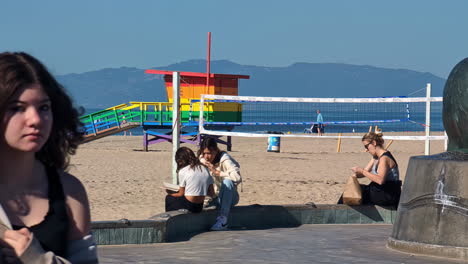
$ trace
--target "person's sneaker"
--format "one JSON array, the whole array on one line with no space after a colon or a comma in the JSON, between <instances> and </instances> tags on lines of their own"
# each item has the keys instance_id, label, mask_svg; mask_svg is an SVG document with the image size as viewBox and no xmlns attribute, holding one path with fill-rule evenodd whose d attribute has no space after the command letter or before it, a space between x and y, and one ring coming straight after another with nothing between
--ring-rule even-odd
<instances>
[{"instance_id":1,"label":"person's sneaker","mask_svg":"<svg viewBox=\"0 0 468 264\"><path fill-rule=\"evenodd\" d=\"M227 225L227 217L223 216L219 216L216 218L216 222L211 228L212 231L220 231L227 230L228 226Z\"/></svg>"}]
</instances>

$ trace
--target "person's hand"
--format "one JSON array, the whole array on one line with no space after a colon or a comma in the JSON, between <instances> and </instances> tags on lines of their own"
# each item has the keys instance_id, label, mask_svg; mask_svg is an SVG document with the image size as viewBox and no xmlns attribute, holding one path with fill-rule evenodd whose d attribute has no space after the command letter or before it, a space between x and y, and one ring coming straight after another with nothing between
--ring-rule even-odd
<instances>
[{"instance_id":1,"label":"person's hand","mask_svg":"<svg viewBox=\"0 0 468 264\"><path fill-rule=\"evenodd\" d=\"M352 167L351 169L354 173L358 174L362 174L363 170L362 168L355 166L356 167Z\"/></svg>"},{"instance_id":2,"label":"person's hand","mask_svg":"<svg viewBox=\"0 0 468 264\"><path fill-rule=\"evenodd\" d=\"M205 165L211 172L215 171L215 167L211 162L207 161L206 160Z\"/></svg>"},{"instance_id":3,"label":"person's hand","mask_svg":"<svg viewBox=\"0 0 468 264\"><path fill-rule=\"evenodd\" d=\"M205 160L203 164L210 170L212 170L214 167L214 165L210 162L207 160Z\"/></svg>"},{"instance_id":4,"label":"person's hand","mask_svg":"<svg viewBox=\"0 0 468 264\"><path fill-rule=\"evenodd\" d=\"M206 162L205 166L207 166L207 167L211 173L215 176L220 176L220 173L211 162L207 161Z\"/></svg>"},{"instance_id":5,"label":"person's hand","mask_svg":"<svg viewBox=\"0 0 468 264\"><path fill-rule=\"evenodd\" d=\"M7 230L4 232L3 241L7 243L11 248L17 256L21 256L27 248L29 245L32 239L32 234L27 228L23 228L19 230ZM6 249L8 256L11 256L11 252L9 252ZM5 248L3 248L2 251L3 252Z\"/></svg>"}]
</instances>

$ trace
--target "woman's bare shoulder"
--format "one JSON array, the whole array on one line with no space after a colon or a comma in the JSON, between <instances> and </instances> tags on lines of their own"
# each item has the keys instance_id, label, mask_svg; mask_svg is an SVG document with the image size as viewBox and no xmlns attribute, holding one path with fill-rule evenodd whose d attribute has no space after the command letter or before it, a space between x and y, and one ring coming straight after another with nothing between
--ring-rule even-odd
<instances>
[{"instance_id":1,"label":"woman's bare shoulder","mask_svg":"<svg viewBox=\"0 0 468 264\"><path fill-rule=\"evenodd\" d=\"M80 239L86 235L90 233L90 211L88 199L85 188L81 181L73 175L63 171L62 176L62 183L64 188L64 192L66 196L66 200L67 206L69 210L69 217L74 220L69 223L71 224L70 228L69 239L72 240Z\"/></svg>"},{"instance_id":2,"label":"woman's bare shoulder","mask_svg":"<svg viewBox=\"0 0 468 264\"><path fill-rule=\"evenodd\" d=\"M87 200L87 196L85 188L81 181L78 178L71 174L67 172L62 172L62 182L64 189L64 191L67 197L72 197L78 200L80 200L80 198L86 198Z\"/></svg>"},{"instance_id":3,"label":"woman's bare shoulder","mask_svg":"<svg viewBox=\"0 0 468 264\"><path fill-rule=\"evenodd\" d=\"M395 166L395 161L394 163L393 159L386 155L382 155L379 159L379 164L384 164L391 168Z\"/></svg>"}]
</instances>

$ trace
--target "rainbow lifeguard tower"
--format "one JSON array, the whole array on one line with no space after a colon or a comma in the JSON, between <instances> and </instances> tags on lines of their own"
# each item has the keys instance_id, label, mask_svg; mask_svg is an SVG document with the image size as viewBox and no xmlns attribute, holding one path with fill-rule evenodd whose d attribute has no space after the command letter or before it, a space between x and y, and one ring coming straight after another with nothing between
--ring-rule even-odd
<instances>
[{"instance_id":1,"label":"rainbow lifeguard tower","mask_svg":"<svg viewBox=\"0 0 468 264\"><path fill-rule=\"evenodd\" d=\"M239 79L249 79L249 75L216 74L212 73L180 72L180 92L181 114L181 122L184 128L192 128L190 132L184 132L181 136L181 143L188 143L197 142L197 144L203 135L198 135L198 125L200 106L200 100L201 94L230 95L238 95ZM221 102L205 102L203 107L204 117L205 121L242 122L242 107L239 103ZM143 123L144 137L144 143L145 147L152 144L167 141L171 142L172 138L171 133L163 133L154 131L155 129L168 128L166 124L153 124L149 122ZM172 71L148 69L144 73L151 74L157 74L164 75L168 102L165 110L167 122L172 122L172 108L173 88ZM229 136L226 142L218 139L219 142L227 145L229 151L231 148L231 139ZM232 130L233 126L224 126L223 129L228 130Z\"/></svg>"},{"instance_id":2,"label":"rainbow lifeguard tower","mask_svg":"<svg viewBox=\"0 0 468 264\"><path fill-rule=\"evenodd\" d=\"M238 95L238 91L239 79L249 79L249 75L214 74L191 72L180 72L181 79L180 86L181 112L182 122L198 121L199 104L195 104L200 98L202 94L225 95ZM205 110L207 115L204 119L213 121L224 120L234 122L241 122L241 105L234 103L209 103L205 105ZM159 74L164 75L168 102L172 102L173 92L172 71L156 70L149 69L144 72L150 74Z\"/></svg>"}]
</instances>

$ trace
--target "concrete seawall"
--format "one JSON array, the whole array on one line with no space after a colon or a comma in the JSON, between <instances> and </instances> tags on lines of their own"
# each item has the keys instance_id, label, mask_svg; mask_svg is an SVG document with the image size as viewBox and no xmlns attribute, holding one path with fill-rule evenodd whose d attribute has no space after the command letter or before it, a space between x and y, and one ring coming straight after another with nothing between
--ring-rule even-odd
<instances>
[{"instance_id":1,"label":"concrete seawall","mask_svg":"<svg viewBox=\"0 0 468 264\"><path fill-rule=\"evenodd\" d=\"M247 230L292 227L297 227L303 224L393 224L396 216L396 209L373 206L320 205L253 205L249 206L239 206L232 209L229 219L230 229ZM169 212L156 215L147 220L137 220L101 221L92 223L92 230L98 244L101 245L146 244L188 240L195 235L207 231L215 221L216 215L216 210L206 210L198 214L193 214L182 211Z\"/></svg>"}]
</instances>

